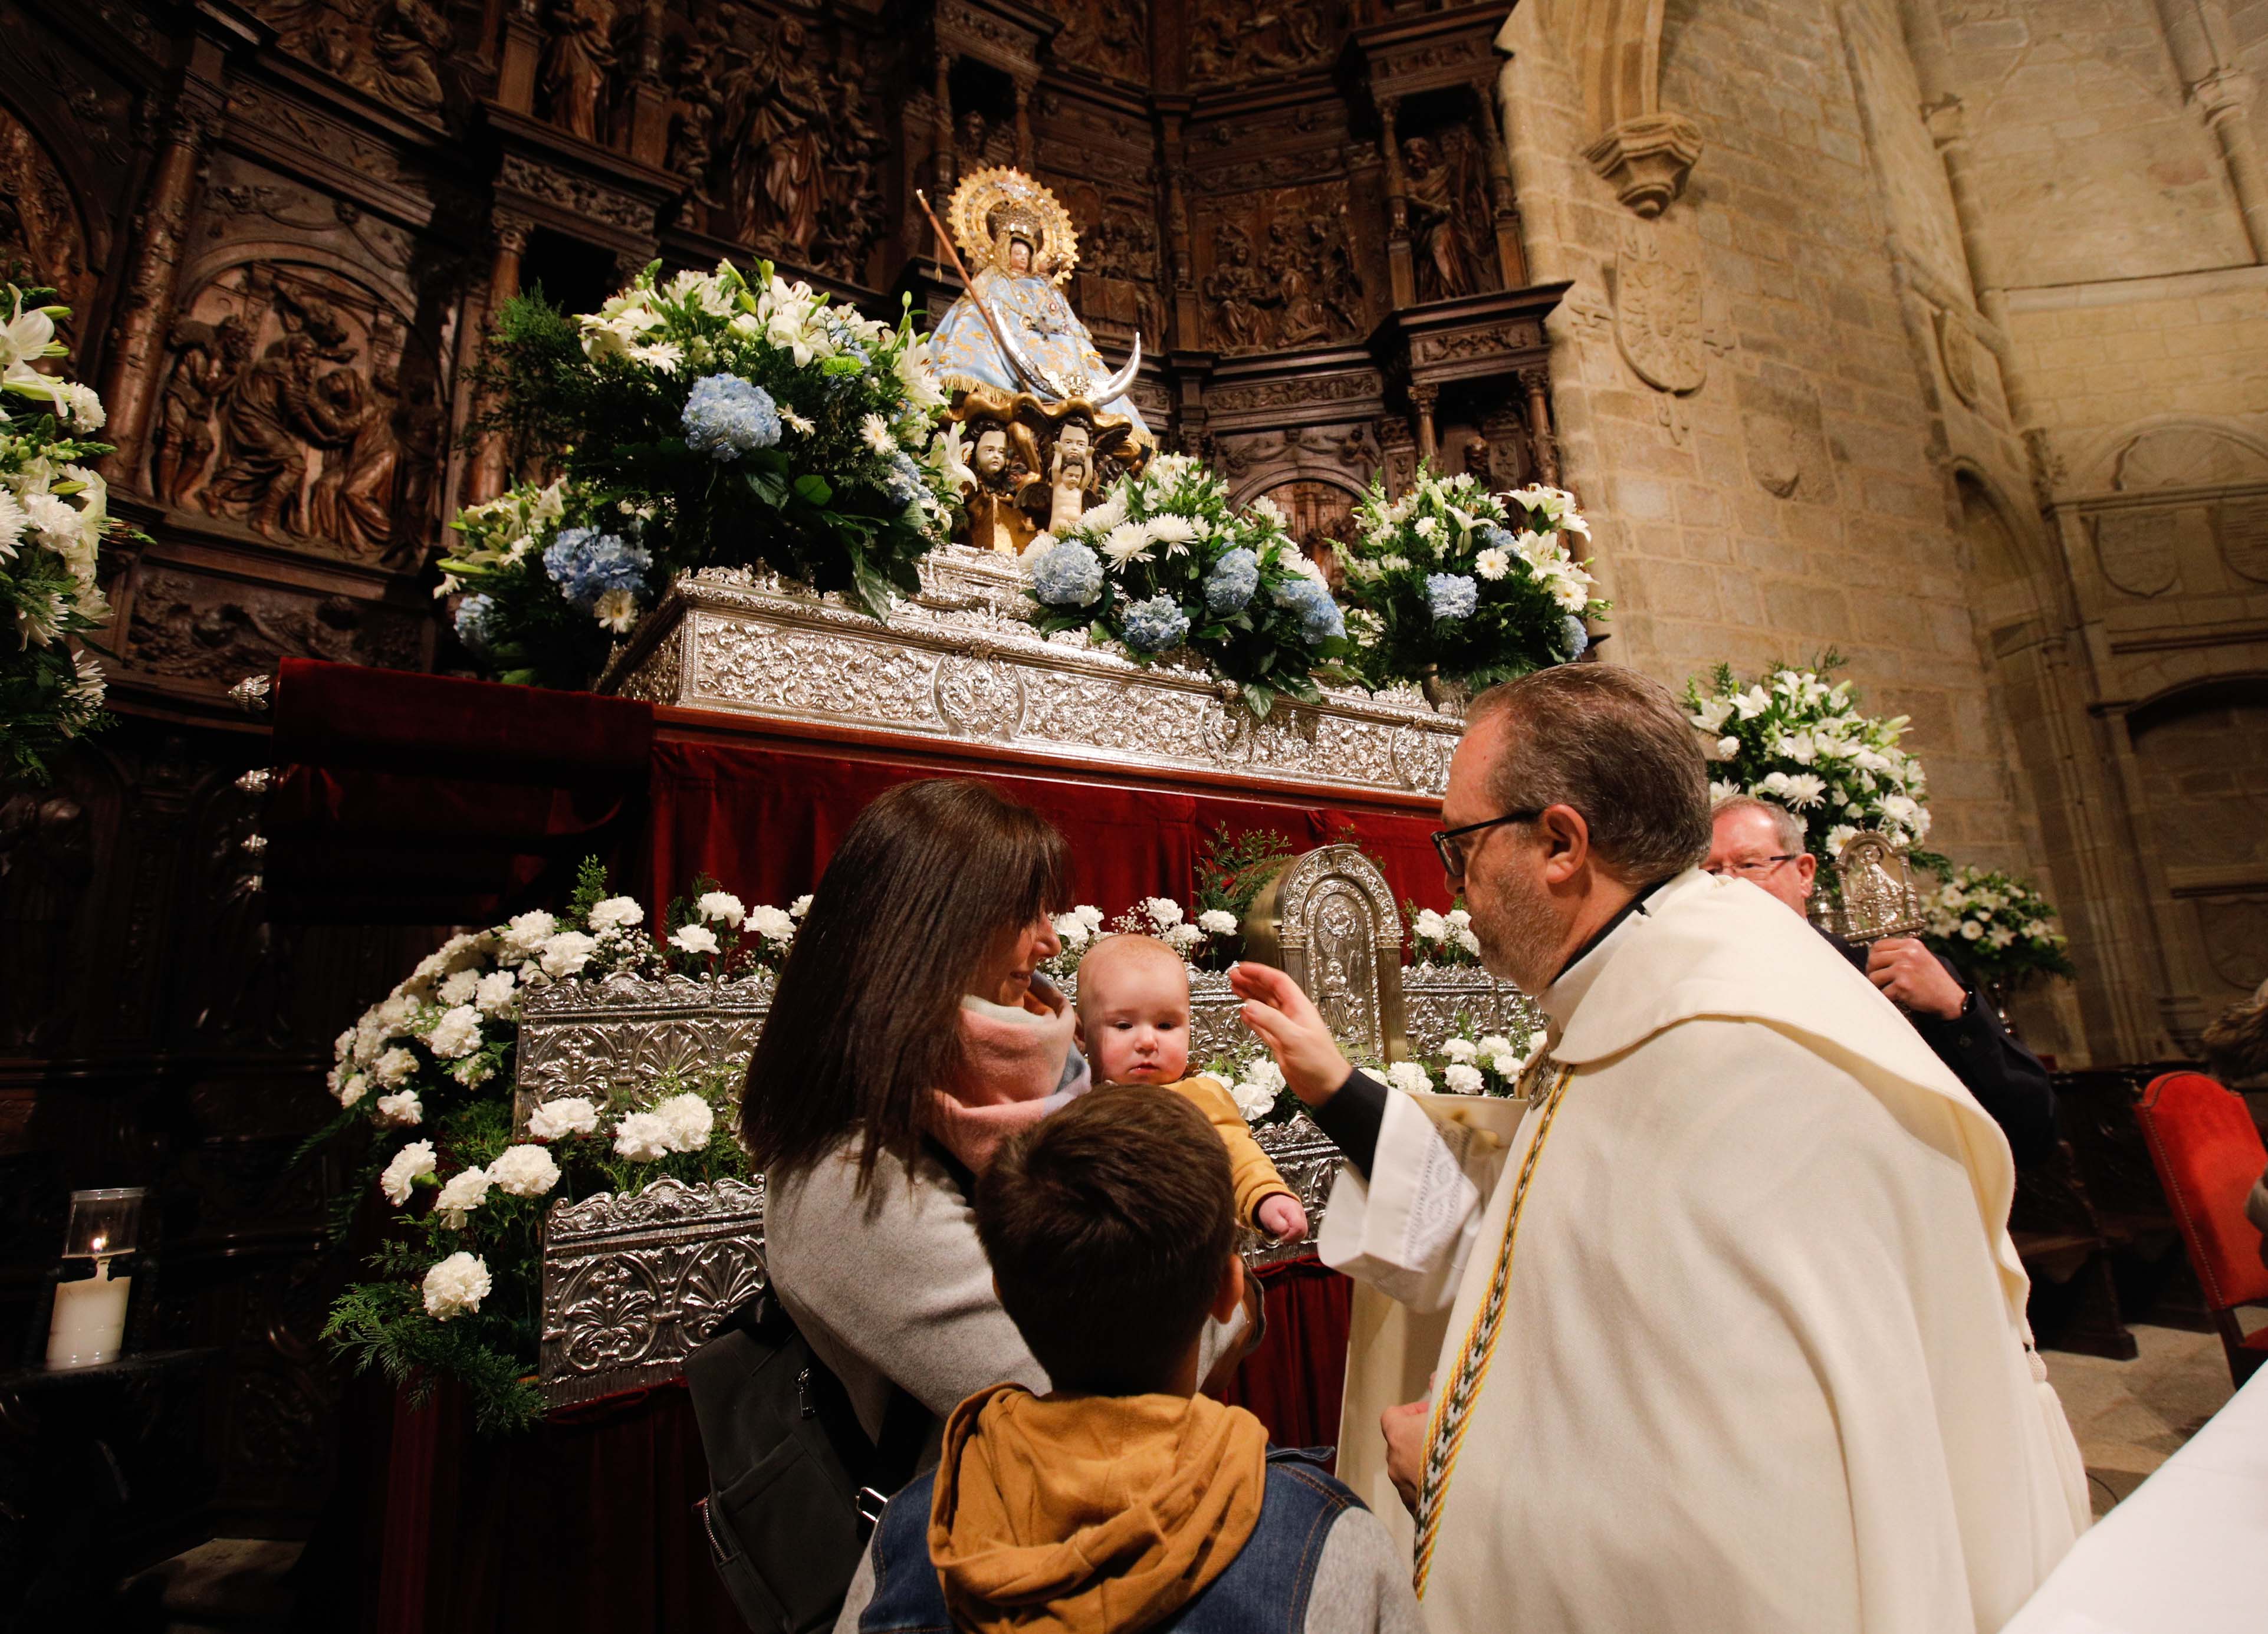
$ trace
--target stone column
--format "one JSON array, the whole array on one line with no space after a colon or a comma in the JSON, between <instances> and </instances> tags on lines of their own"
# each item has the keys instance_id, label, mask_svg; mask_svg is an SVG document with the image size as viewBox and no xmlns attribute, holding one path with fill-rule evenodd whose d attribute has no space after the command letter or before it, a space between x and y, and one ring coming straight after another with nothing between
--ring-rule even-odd
<instances>
[{"instance_id":1,"label":"stone column","mask_svg":"<svg viewBox=\"0 0 2268 1634\"><path fill-rule=\"evenodd\" d=\"M644 0L630 102L630 155L641 163L659 168L666 162L668 136L668 92L662 80L661 62L666 20L663 0Z\"/></svg>"},{"instance_id":2,"label":"stone column","mask_svg":"<svg viewBox=\"0 0 2268 1634\"><path fill-rule=\"evenodd\" d=\"M99 387L107 414L107 435L117 451L105 461L110 480L130 490L142 489L148 425L177 291L176 286L201 152L222 109L217 94L184 92L162 128L159 147L148 189L127 242L131 260L121 292Z\"/></svg>"},{"instance_id":3,"label":"stone column","mask_svg":"<svg viewBox=\"0 0 2268 1634\"><path fill-rule=\"evenodd\" d=\"M1507 155L1494 105L1492 79L1474 87L1483 151L1488 155L1490 197L1502 284L1505 289L1521 289L1528 283L1528 273Z\"/></svg>"},{"instance_id":4,"label":"stone column","mask_svg":"<svg viewBox=\"0 0 2268 1634\"><path fill-rule=\"evenodd\" d=\"M1385 163L1387 198L1389 213L1388 261L1393 306L1400 309L1416 304L1413 263L1409 232L1408 187L1396 129L1399 99L1385 97L1377 103L1382 127L1381 152Z\"/></svg>"},{"instance_id":5,"label":"stone column","mask_svg":"<svg viewBox=\"0 0 2268 1634\"><path fill-rule=\"evenodd\" d=\"M519 294L521 261L534 223L529 218L499 210L493 217L494 250L488 283L489 304L485 322L492 334L495 317L504 304ZM475 455L468 484L466 504L481 504L501 494L508 484L508 450L502 437L492 432L483 437Z\"/></svg>"},{"instance_id":6,"label":"stone column","mask_svg":"<svg viewBox=\"0 0 2268 1634\"><path fill-rule=\"evenodd\" d=\"M2268 182L2249 111L2257 88L2251 76L2239 69L2223 66L2190 86L2190 93L2218 141L2257 262L2268 262Z\"/></svg>"},{"instance_id":7,"label":"stone column","mask_svg":"<svg viewBox=\"0 0 2268 1634\"><path fill-rule=\"evenodd\" d=\"M1558 487L1562 482L1556 438L1552 430L1548 396L1549 373L1545 368L1534 367L1521 370L1519 376L1527 396L1528 429L1531 451L1539 481L1549 486Z\"/></svg>"},{"instance_id":8,"label":"stone column","mask_svg":"<svg viewBox=\"0 0 2268 1634\"><path fill-rule=\"evenodd\" d=\"M536 0L513 0L505 20L502 55L496 92L497 103L506 109L525 114L533 112L538 73L544 41L544 33Z\"/></svg>"}]
</instances>

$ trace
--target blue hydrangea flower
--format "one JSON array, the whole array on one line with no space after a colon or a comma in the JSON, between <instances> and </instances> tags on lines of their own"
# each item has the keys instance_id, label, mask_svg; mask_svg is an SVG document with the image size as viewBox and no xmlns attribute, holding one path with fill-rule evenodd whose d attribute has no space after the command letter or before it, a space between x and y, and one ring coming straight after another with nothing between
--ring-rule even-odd
<instances>
[{"instance_id":1,"label":"blue hydrangea flower","mask_svg":"<svg viewBox=\"0 0 2268 1634\"><path fill-rule=\"evenodd\" d=\"M1202 585L1207 609L1217 616L1228 616L1246 607L1257 588L1259 578L1257 556L1252 549L1239 548L1226 553L1208 573Z\"/></svg>"},{"instance_id":2,"label":"blue hydrangea flower","mask_svg":"<svg viewBox=\"0 0 2268 1634\"><path fill-rule=\"evenodd\" d=\"M924 486L920 469L907 453L900 451L892 456L890 466L880 481L883 491L892 503L902 507L916 503L922 495Z\"/></svg>"},{"instance_id":3,"label":"blue hydrangea flower","mask_svg":"<svg viewBox=\"0 0 2268 1634\"><path fill-rule=\"evenodd\" d=\"M1286 583L1276 594L1279 605L1296 613L1300 620L1302 638L1310 645L1318 645L1328 640L1342 637L1346 634L1343 613L1325 586L1304 576Z\"/></svg>"},{"instance_id":4,"label":"blue hydrangea flower","mask_svg":"<svg viewBox=\"0 0 2268 1634\"><path fill-rule=\"evenodd\" d=\"M1563 617L1562 634L1567 661L1573 661L1583 654L1591 643L1587 628L1581 620L1571 615Z\"/></svg>"},{"instance_id":5,"label":"blue hydrangea flower","mask_svg":"<svg viewBox=\"0 0 2268 1634\"><path fill-rule=\"evenodd\" d=\"M1432 618L1438 622L1459 619L1471 615L1477 606L1477 587L1474 578L1467 575L1435 573L1427 575L1425 581L1426 592Z\"/></svg>"},{"instance_id":6,"label":"blue hydrangea flower","mask_svg":"<svg viewBox=\"0 0 2268 1634\"><path fill-rule=\"evenodd\" d=\"M571 605L587 613L608 590L623 589L636 594L644 590L652 562L651 554L615 535L585 526L563 529L543 555L543 565Z\"/></svg>"},{"instance_id":7,"label":"blue hydrangea flower","mask_svg":"<svg viewBox=\"0 0 2268 1634\"><path fill-rule=\"evenodd\" d=\"M472 652L484 655L490 650L499 632L497 622L497 605L493 598L483 593L468 596L460 605L455 615L454 628L459 639Z\"/></svg>"},{"instance_id":8,"label":"blue hydrangea flower","mask_svg":"<svg viewBox=\"0 0 2268 1634\"><path fill-rule=\"evenodd\" d=\"M1499 549L1510 554L1517 554L1516 536L1503 527L1491 522L1483 528L1480 548Z\"/></svg>"},{"instance_id":9,"label":"blue hydrangea flower","mask_svg":"<svg viewBox=\"0 0 2268 1634\"><path fill-rule=\"evenodd\" d=\"M1101 590L1104 574L1098 555L1086 545L1068 541L1058 543L1039 558L1031 570L1035 593L1044 605L1063 607L1084 607L1093 603Z\"/></svg>"},{"instance_id":10,"label":"blue hydrangea flower","mask_svg":"<svg viewBox=\"0 0 2268 1634\"><path fill-rule=\"evenodd\" d=\"M1171 598L1161 595L1132 604L1125 612L1123 637L1127 646L1139 652L1152 653L1166 651L1180 644L1189 631L1189 617Z\"/></svg>"},{"instance_id":11,"label":"blue hydrangea flower","mask_svg":"<svg viewBox=\"0 0 2268 1634\"><path fill-rule=\"evenodd\" d=\"M695 385L681 417L688 445L694 452L708 453L720 461L731 460L747 452L776 445L781 438L781 422L775 400L762 387L735 376L721 373L702 378Z\"/></svg>"}]
</instances>

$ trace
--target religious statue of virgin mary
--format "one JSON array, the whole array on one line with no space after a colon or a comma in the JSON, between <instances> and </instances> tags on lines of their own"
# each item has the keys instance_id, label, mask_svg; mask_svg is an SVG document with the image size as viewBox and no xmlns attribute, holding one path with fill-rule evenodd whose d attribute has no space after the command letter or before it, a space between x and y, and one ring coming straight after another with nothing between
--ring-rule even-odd
<instances>
[{"instance_id":1,"label":"religious statue of virgin mary","mask_svg":"<svg viewBox=\"0 0 2268 1634\"><path fill-rule=\"evenodd\" d=\"M954 412L982 447L998 429L1031 468L1016 478L1033 526L1059 527L1074 519L1116 471L1139 466L1154 445L1152 434L1126 393L1140 365L1139 336L1124 367L1113 373L1060 290L1077 263L1077 234L1067 213L1050 191L1012 167L986 167L966 176L947 202L946 217L969 286L946 313L930 340L933 364L954 402Z\"/></svg>"}]
</instances>

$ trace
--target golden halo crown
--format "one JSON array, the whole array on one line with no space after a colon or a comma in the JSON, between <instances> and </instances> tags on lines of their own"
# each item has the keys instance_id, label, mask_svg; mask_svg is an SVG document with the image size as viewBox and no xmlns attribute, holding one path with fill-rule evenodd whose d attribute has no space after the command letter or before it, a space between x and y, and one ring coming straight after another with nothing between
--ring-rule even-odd
<instances>
[{"instance_id":1,"label":"golden halo crown","mask_svg":"<svg viewBox=\"0 0 2268 1634\"><path fill-rule=\"evenodd\" d=\"M973 172L962 180L947 202L946 220L957 246L973 269L992 261L997 234L1016 229L1035 241L1035 261L1051 257L1057 264L1051 280L1059 285L1067 282L1077 261L1078 234L1066 210L1049 189L1012 167L990 166Z\"/></svg>"}]
</instances>

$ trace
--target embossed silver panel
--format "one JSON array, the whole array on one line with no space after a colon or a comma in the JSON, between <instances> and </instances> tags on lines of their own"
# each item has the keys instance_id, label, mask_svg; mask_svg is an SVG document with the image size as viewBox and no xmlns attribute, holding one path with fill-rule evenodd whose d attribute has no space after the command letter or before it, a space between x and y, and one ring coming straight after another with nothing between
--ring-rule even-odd
<instances>
[{"instance_id":1,"label":"embossed silver panel","mask_svg":"<svg viewBox=\"0 0 2268 1634\"><path fill-rule=\"evenodd\" d=\"M1521 1044L1529 1033L1545 1027L1545 1016L1522 991L1476 968L1419 965L1405 968L1401 977L1407 1036L1412 1057L1427 1058L1437 1056L1444 1041L1454 1036L1480 1037L1499 1033Z\"/></svg>"},{"instance_id":2,"label":"embossed silver panel","mask_svg":"<svg viewBox=\"0 0 2268 1634\"><path fill-rule=\"evenodd\" d=\"M1329 690L1320 706L1280 704L1267 723L1255 722L1229 686L1192 664L1140 664L1074 631L1044 637L1034 625L1019 565L992 553L954 547L935 552L921 564L924 592L882 624L828 595L740 570L713 570L680 581L615 657L600 688L663 703L880 730L917 739L1005 744L1043 759L1097 760L1152 769L1235 769L1256 780L1296 785L1440 793L1462 722L1437 710L1414 688Z\"/></svg>"},{"instance_id":3,"label":"embossed silver panel","mask_svg":"<svg viewBox=\"0 0 2268 1634\"><path fill-rule=\"evenodd\" d=\"M1295 857L1263 887L1244 917L1244 942L1255 959L1278 965L1307 990L1336 1036L1347 1042L1359 1060L1398 1060L1405 1051L1401 983L1402 924L1390 889L1380 871L1353 844L1317 847Z\"/></svg>"},{"instance_id":4,"label":"embossed silver panel","mask_svg":"<svg viewBox=\"0 0 2268 1634\"><path fill-rule=\"evenodd\" d=\"M726 1180L696 1187L664 1178L632 1197L607 1194L553 1206L546 1218L539 1380L548 1405L556 1408L679 1377L687 1354L710 1336L721 1319L765 1284L762 1249L763 1182L758 1176L750 1181Z\"/></svg>"}]
</instances>

